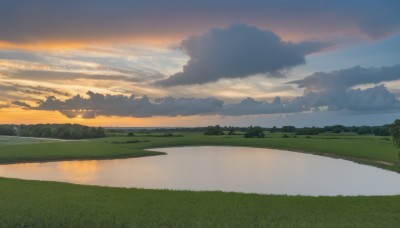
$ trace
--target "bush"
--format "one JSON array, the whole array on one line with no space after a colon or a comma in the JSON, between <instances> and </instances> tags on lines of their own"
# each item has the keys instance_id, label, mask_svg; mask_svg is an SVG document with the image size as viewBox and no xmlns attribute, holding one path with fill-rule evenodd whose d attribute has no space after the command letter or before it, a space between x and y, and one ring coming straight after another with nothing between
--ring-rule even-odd
<instances>
[{"instance_id":1,"label":"bush","mask_svg":"<svg viewBox=\"0 0 400 228\"><path fill-rule=\"evenodd\" d=\"M216 126L208 126L205 130L204 135L224 135L224 131L223 133L222 128L218 125L214 125Z\"/></svg>"},{"instance_id":2,"label":"bush","mask_svg":"<svg viewBox=\"0 0 400 228\"><path fill-rule=\"evenodd\" d=\"M244 135L245 138L264 138L265 135L263 131L263 128L262 128L258 126L252 127L254 126L250 126L247 130L245 134Z\"/></svg>"}]
</instances>

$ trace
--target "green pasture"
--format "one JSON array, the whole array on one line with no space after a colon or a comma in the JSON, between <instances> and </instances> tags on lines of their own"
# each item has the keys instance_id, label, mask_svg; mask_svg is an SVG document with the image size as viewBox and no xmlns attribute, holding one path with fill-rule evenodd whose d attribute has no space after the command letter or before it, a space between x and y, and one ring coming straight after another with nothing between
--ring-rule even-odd
<instances>
[{"instance_id":1,"label":"green pasture","mask_svg":"<svg viewBox=\"0 0 400 228\"><path fill-rule=\"evenodd\" d=\"M368 197L315 197L266 195L231 193L132 189L84 186L62 183L34 181L28 181L0 178L0 219L2 227L353 227L400 227L400 196Z\"/></svg>"},{"instance_id":2,"label":"green pasture","mask_svg":"<svg viewBox=\"0 0 400 228\"><path fill-rule=\"evenodd\" d=\"M52 182L33 181L0 178L0 227L400 227L400 196L309 197L301 196L267 195L232 193L132 189L88 186ZM164 154L145 150L151 148L182 146L196 146L205 145L273 148L297 151L347 159L399 172L398 151L388 137L366 136L347 134L324 134L310 137L289 135L285 136L281 133L267 134L267 138L245 138L241 135L204 136L200 133L184 133L166 137L162 134L137 134L133 137L122 136L80 141L29 141L25 138L12 138L12 144L0 136L0 163L12 163L46 161L123 158L158 155Z\"/></svg>"}]
</instances>

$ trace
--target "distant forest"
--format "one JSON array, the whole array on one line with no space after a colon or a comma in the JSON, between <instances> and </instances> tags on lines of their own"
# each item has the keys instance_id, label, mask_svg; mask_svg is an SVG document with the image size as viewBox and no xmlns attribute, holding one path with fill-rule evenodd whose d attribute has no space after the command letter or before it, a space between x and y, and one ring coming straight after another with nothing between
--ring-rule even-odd
<instances>
[{"instance_id":1,"label":"distant forest","mask_svg":"<svg viewBox=\"0 0 400 228\"><path fill-rule=\"evenodd\" d=\"M376 126L353 126L349 127L341 125L337 125L321 127L309 127L297 128L293 126L289 126L266 128L256 126L244 127L222 126L216 125L214 126L191 128L111 128L91 127L75 124L39 124L35 125L0 125L0 135L14 136L33 137L69 139L84 139L106 137L106 135L112 136L112 135L140 133L147 134L155 133L192 132L204 132L205 135L222 135L226 134L231 135L244 133L246 137L264 137L264 132L268 132L272 134L276 132L286 133L290 133L298 135L317 135L323 133L355 133L360 135L364 135L389 136L389 131L390 125Z\"/></svg>"},{"instance_id":2,"label":"distant forest","mask_svg":"<svg viewBox=\"0 0 400 228\"><path fill-rule=\"evenodd\" d=\"M0 125L0 135L14 136L33 137L49 138L68 139L79 139L98 138L106 136L104 128L98 127L91 127L75 124L39 124L35 125Z\"/></svg>"},{"instance_id":3,"label":"distant forest","mask_svg":"<svg viewBox=\"0 0 400 228\"><path fill-rule=\"evenodd\" d=\"M250 128L254 131L254 128L259 129L272 133L278 132L287 133L293 133L297 135L317 135L323 133L355 133L361 135L389 136L389 131L390 125L374 126L350 126L336 125L321 127L305 127L299 128L292 126L274 127L268 128L255 126L253 127L244 127L222 126L217 125L213 126L204 127L186 128L106 128L107 133L125 133L130 132L148 134L154 133L191 132L203 132L207 135L221 135L226 133L229 134L235 134L235 132L248 132Z\"/></svg>"}]
</instances>

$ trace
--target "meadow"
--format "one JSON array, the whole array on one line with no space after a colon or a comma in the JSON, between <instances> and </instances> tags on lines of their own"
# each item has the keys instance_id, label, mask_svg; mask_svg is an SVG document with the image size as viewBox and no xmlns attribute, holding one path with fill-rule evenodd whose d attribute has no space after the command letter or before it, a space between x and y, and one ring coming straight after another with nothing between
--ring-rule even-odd
<instances>
[{"instance_id":1,"label":"meadow","mask_svg":"<svg viewBox=\"0 0 400 228\"><path fill-rule=\"evenodd\" d=\"M217 192L202 192L134 189L87 186L53 182L33 181L0 178L0 217L1 225L7 227L169 227L260 227L270 226L280 227L398 227L400 223L400 196L317 197L248 194ZM398 159L398 151L393 145L389 137L363 136L348 134L324 134L310 137L289 135L287 137L279 133L267 134L266 138L245 138L241 135L204 136L200 133L182 133L175 136L167 136L163 134L136 134L132 138L120 135L100 139L54 142L45 142L29 144L15 142L11 145L0 144L0 163L12 163L44 161L96 159L109 159L157 155L162 153L145 151L149 148L196 145L219 145L244 146L266 148L277 148L342 158L381 167L399 172Z\"/></svg>"},{"instance_id":2,"label":"meadow","mask_svg":"<svg viewBox=\"0 0 400 228\"><path fill-rule=\"evenodd\" d=\"M63 183L32 181L26 181L0 178L0 219L2 227L271 227L398 227L400 223L400 196L352 197L313 197L246 194L215 192L200 192L114 188L76 185Z\"/></svg>"}]
</instances>

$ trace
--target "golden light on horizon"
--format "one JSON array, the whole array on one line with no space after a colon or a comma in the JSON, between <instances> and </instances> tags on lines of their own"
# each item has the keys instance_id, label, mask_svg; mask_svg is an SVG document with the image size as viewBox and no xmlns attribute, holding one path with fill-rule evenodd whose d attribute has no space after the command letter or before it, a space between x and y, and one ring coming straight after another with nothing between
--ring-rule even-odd
<instances>
[{"instance_id":1,"label":"golden light on horizon","mask_svg":"<svg viewBox=\"0 0 400 228\"><path fill-rule=\"evenodd\" d=\"M35 40L23 42L16 42L0 41L0 49L26 50L27 51L52 51L69 51L84 50L88 48L93 51L94 50L88 47L100 47L104 48L111 47L115 47L116 42L121 46L140 46L156 48L170 48L171 46L179 44L186 36L182 34L180 35L167 35L159 36L155 35L151 36L150 35L146 36L119 37L109 38L103 40L95 38L59 40L55 39L40 41Z\"/></svg>"},{"instance_id":2,"label":"golden light on horizon","mask_svg":"<svg viewBox=\"0 0 400 228\"><path fill-rule=\"evenodd\" d=\"M206 126L208 120L214 120L220 118L216 115L206 116L162 116L158 116L142 118L125 116L98 116L95 118L91 118L87 119L82 116L79 118L69 118L57 111L35 110L28 110L20 108L9 108L5 109L0 109L0 124L45 124L49 123L58 124L62 124L69 123L100 127L157 127L180 126Z\"/></svg>"}]
</instances>

